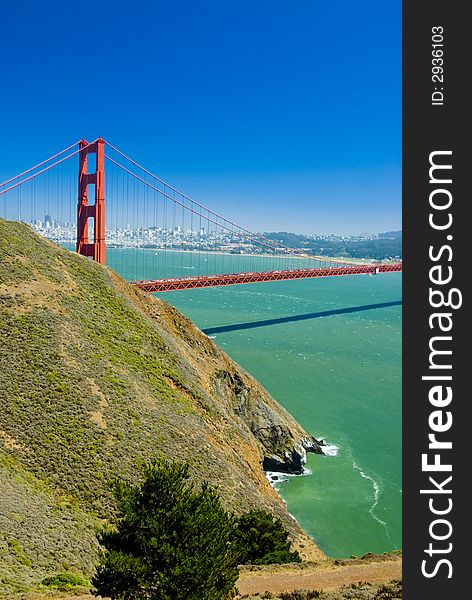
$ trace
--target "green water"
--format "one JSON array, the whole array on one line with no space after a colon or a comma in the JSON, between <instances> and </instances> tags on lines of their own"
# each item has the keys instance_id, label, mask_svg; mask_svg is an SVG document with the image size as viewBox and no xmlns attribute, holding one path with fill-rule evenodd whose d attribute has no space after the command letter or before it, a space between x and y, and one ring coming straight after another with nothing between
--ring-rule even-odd
<instances>
[{"instance_id":1,"label":"green water","mask_svg":"<svg viewBox=\"0 0 472 600\"><path fill-rule=\"evenodd\" d=\"M334 446L332 456L308 455L308 475L289 477L276 485L289 510L328 555L337 556L361 555L366 552L381 552L401 547L401 273L374 276L357 276L256 284L168 293L161 296L183 312L202 329L221 328L208 334L239 364L249 372L312 434L325 439ZM109 249L107 262L127 276L143 277L144 263L135 252L133 266L123 273L123 265L131 251ZM180 267L191 267L190 257L177 253ZM348 307L361 307L350 312L341 312ZM395 303L385 307L372 307L384 303ZM240 256L242 272L245 258Z\"/></svg>"}]
</instances>

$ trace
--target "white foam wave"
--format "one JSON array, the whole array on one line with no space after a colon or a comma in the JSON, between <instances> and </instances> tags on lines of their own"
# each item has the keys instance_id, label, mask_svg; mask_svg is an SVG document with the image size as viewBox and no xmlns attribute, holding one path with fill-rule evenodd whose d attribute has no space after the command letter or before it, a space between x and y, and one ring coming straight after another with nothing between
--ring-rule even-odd
<instances>
[{"instance_id":1,"label":"white foam wave","mask_svg":"<svg viewBox=\"0 0 472 600\"><path fill-rule=\"evenodd\" d=\"M292 478L297 477L301 477L311 475L312 471L304 466L303 473L299 474L292 474L283 472L271 471L266 471L265 474L270 484L274 487L278 484L285 482Z\"/></svg>"},{"instance_id":2,"label":"white foam wave","mask_svg":"<svg viewBox=\"0 0 472 600\"><path fill-rule=\"evenodd\" d=\"M325 445L321 446L321 448L323 455L328 456L335 456L337 455L340 448L336 445L335 444L325 443Z\"/></svg>"},{"instance_id":3,"label":"white foam wave","mask_svg":"<svg viewBox=\"0 0 472 600\"><path fill-rule=\"evenodd\" d=\"M363 478L371 482L373 493L373 497L374 501L370 507L369 512L374 520L381 524L385 529L387 537L390 539L387 523L380 518L375 512L375 510L378 504L380 492L380 486L377 480L368 474L357 464L355 460L352 461L353 468L357 470L361 476Z\"/></svg>"}]
</instances>

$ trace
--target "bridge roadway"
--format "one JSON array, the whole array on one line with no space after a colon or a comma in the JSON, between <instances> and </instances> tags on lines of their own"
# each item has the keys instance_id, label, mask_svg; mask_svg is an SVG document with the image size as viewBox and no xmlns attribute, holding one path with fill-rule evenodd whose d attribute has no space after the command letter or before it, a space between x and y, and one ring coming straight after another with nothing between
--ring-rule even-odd
<instances>
[{"instance_id":1,"label":"bridge roadway","mask_svg":"<svg viewBox=\"0 0 472 600\"><path fill-rule=\"evenodd\" d=\"M402 263L366 264L325 268L316 268L272 271L264 272L252 272L232 274L223 274L152 280L132 281L132 285L150 293L183 290L240 284L246 284L260 282L288 280L310 278L368 274L372 275L380 273L397 272L402 272Z\"/></svg>"}]
</instances>

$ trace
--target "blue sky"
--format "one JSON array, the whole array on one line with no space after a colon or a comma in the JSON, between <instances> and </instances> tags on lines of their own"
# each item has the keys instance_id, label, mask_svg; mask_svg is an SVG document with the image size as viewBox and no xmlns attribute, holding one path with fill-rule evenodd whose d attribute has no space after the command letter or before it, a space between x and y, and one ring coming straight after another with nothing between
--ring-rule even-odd
<instances>
[{"instance_id":1,"label":"blue sky","mask_svg":"<svg viewBox=\"0 0 472 600\"><path fill-rule=\"evenodd\" d=\"M100 135L183 191L234 221L259 231L282 230L309 233L353 233L382 231L401 228L401 0L367 1L272 0L210 1L149 1L84 3L16 1L2 4L0 48L4 64L0 97L2 144L0 152L0 181L83 137L91 139Z\"/></svg>"}]
</instances>

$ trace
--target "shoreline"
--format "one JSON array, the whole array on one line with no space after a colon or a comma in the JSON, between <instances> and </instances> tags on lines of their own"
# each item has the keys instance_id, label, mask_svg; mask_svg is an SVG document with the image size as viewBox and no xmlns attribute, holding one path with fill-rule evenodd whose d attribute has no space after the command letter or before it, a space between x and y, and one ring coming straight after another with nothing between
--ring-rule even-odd
<instances>
[{"instance_id":1,"label":"shoreline","mask_svg":"<svg viewBox=\"0 0 472 600\"><path fill-rule=\"evenodd\" d=\"M201 254L224 255L239 257L255 257L281 259L292 260L325 262L330 261L334 261L342 263L347 263L374 264L381 263L383 264L399 262L403 259L377 259L336 256L308 255L273 254L263 253L236 253L224 251L212 250L192 250L165 248L154 248L134 246L118 246L108 245L107 249L137 250L144 251L164 252L169 251L177 253L190 254Z\"/></svg>"},{"instance_id":2,"label":"shoreline","mask_svg":"<svg viewBox=\"0 0 472 600\"><path fill-rule=\"evenodd\" d=\"M354 257L311 255L303 256L298 255L258 253L236 253L224 251L210 250L191 250L167 248L154 248L135 246L127 246L108 244L107 250L134 250L136 251L161 253L169 251L180 254L200 254L221 255L238 257L257 258L270 258L286 260L313 261L323 262L334 261L342 263L377 264L385 264L401 262L402 258L382 259L360 258ZM54 242L63 246L75 246L74 242L62 240Z\"/></svg>"}]
</instances>

